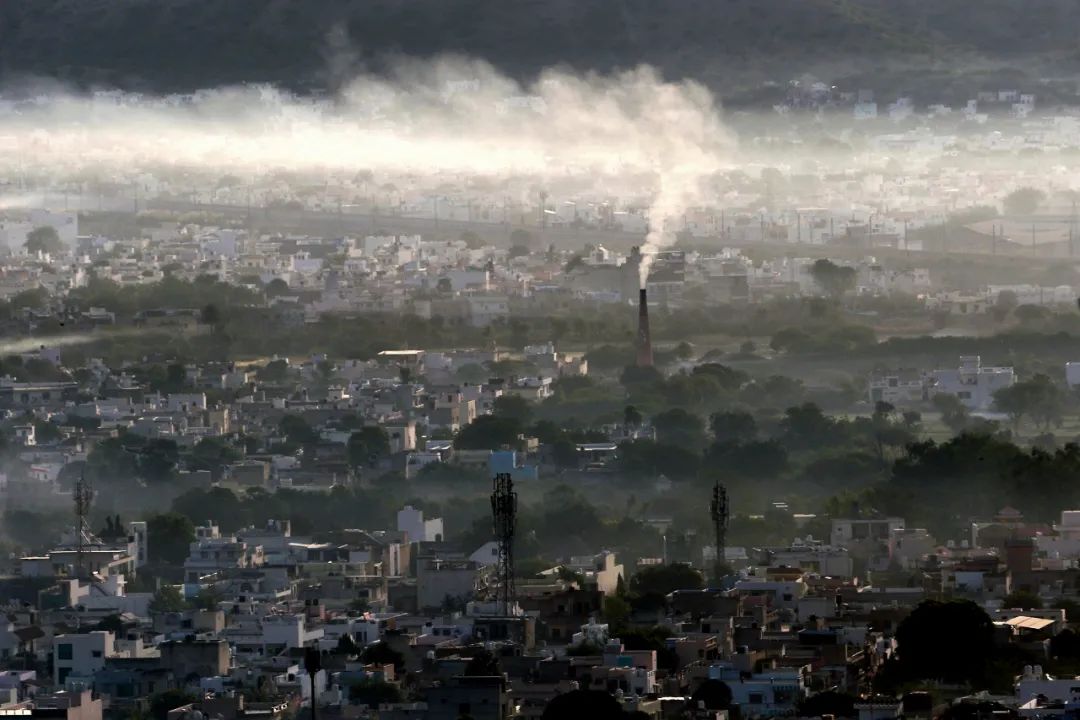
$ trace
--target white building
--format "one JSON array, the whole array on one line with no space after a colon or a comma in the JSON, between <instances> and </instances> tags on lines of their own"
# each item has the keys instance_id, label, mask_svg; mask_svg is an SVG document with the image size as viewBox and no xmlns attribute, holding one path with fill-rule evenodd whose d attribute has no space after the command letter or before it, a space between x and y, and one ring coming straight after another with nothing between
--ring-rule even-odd
<instances>
[{"instance_id":1,"label":"white building","mask_svg":"<svg viewBox=\"0 0 1080 720\"><path fill-rule=\"evenodd\" d=\"M441 518L425 520L423 511L408 505L397 512L397 530L406 533L410 542L436 542L442 540L444 533L443 522Z\"/></svg>"},{"instance_id":2,"label":"white building","mask_svg":"<svg viewBox=\"0 0 1080 720\"><path fill-rule=\"evenodd\" d=\"M1053 526L1054 535L1037 535L1034 540L1039 551L1045 553L1048 558L1055 559L1075 559L1080 558L1080 510L1068 510L1061 513L1060 523Z\"/></svg>"},{"instance_id":3,"label":"white building","mask_svg":"<svg viewBox=\"0 0 1080 720\"><path fill-rule=\"evenodd\" d=\"M839 518L831 520L831 543L835 546L847 547L853 543L865 540L870 540L887 542L896 531L903 530L905 524L903 518L890 517L867 519L858 518L852 519Z\"/></svg>"},{"instance_id":4,"label":"white building","mask_svg":"<svg viewBox=\"0 0 1080 720\"><path fill-rule=\"evenodd\" d=\"M708 668L709 679L721 680L729 686L732 692L732 702L739 707L741 716L750 717L770 717L794 714L797 704L808 694L802 667L768 669L748 676L730 663L719 663Z\"/></svg>"},{"instance_id":5,"label":"white building","mask_svg":"<svg viewBox=\"0 0 1080 720\"><path fill-rule=\"evenodd\" d=\"M249 659L274 657L288 650L300 648L320 642L324 636L324 629L320 627L309 627L303 614L272 614L261 617L247 616L231 618L229 627L222 632L222 637L227 640L235 650L237 656Z\"/></svg>"},{"instance_id":6,"label":"white building","mask_svg":"<svg viewBox=\"0 0 1080 720\"><path fill-rule=\"evenodd\" d=\"M1070 390L1075 389L1080 383L1080 362L1066 362L1065 369L1066 382Z\"/></svg>"},{"instance_id":7,"label":"white building","mask_svg":"<svg viewBox=\"0 0 1080 720\"><path fill-rule=\"evenodd\" d=\"M189 555L184 564L186 582L190 584L198 583L202 577L212 574L220 570L253 567L257 567L263 564L263 547L258 545L252 546L234 536L222 536L217 525L211 523L196 528L196 540L189 545Z\"/></svg>"},{"instance_id":8,"label":"white building","mask_svg":"<svg viewBox=\"0 0 1080 720\"><path fill-rule=\"evenodd\" d=\"M831 577L849 578L853 576L853 562L848 551L841 547L833 547L815 542L801 542L797 537L795 543L786 548L772 548L768 550L771 567L797 567L805 571Z\"/></svg>"},{"instance_id":9,"label":"white building","mask_svg":"<svg viewBox=\"0 0 1080 720\"><path fill-rule=\"evenodd\" d=\"M83 634L59 635L54 638L53 682L57 685L63 685L69 678L91 680L96 672L104 668L106 658L116 655L114 634L109 631L93 631Z\"/></svg>"},{"instance_id":10,"label":"white building","mask_svg":"<svg viewBox=\"0 0 1080 720\"><path fill-rule=\"evenodd\" d=\"M1013 368L1005 367L982 366L980 356L961 356L959 368L932 371L928 393L931 397L937 394L945 394L954 396L970 409L980 411L989 410L992 406L994 393L1002 389L1010 387L1017 381Z\"/></svg>"},{"instance_id":11,"label":"white building","mask_svg":"<svg viewBox=\"0 0 1080 720\"><path fill-rule=\"evenodd\" d=\"M885 402L895 406L903 406L921 402L925 399L925 382L921 373L912 369L902 369L891 373L875 375L870 378L868 385L868 398L870 403Z\"/></svg>"}]
</instances>

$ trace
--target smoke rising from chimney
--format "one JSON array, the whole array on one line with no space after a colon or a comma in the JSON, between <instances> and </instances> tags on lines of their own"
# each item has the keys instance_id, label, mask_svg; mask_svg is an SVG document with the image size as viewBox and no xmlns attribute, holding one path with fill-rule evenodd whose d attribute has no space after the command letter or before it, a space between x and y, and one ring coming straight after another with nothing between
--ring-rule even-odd
<instances>
[{"instance_id":1,"label":"smoke rising from chimney","mask_svg":"<svg viewBox=\"0 0 1080 720\"><path fill-rule=\"evenodd\" d=\"M54 94L20 107L18 114L0 117L0 172L82 182L95 172L112 182L136 182L141 172L163 169L235 174L251 186L281 171L321 173L370 171L383 181L405 177L411 189L451 184L461 188L471 177L490 181L529 178L539 185L568 179L594 193L643 200L648 207L650 231L643 250L650 254L674 241L671 229L700 196L701 180L730 161L734 142L722 124L710 92L692 82L665 82L648 66L607 76L548 70L526 86L505 77L483 62L446 58L436 62L403 62L388 77L363 75L345 84L338 96L317 102L264 85L206 90L189 97L157 97L129 94ZM647 253L641 276L646 277L649 261Z\"/></svg>"}]
</instances>

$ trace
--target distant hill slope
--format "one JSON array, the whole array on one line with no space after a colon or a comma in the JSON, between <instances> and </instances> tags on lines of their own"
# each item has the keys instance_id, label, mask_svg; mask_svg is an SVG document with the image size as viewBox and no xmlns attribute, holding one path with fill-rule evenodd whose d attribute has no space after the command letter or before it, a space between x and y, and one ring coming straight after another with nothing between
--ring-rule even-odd
<instances>
[{"instance_id":1,"label":"distant hill slope","mask_svg":"<svg viewBox=\"0 0 1080 720\"><path fill-rule=\"evenodd\" d=\"M650 62L672 76L697 78L718 89L729 89L776 72L780 79L836 62L839 70L868 69L842 64L854 57L867 64L885 60L924 65L954 59L967 63L1037 57L1074 62L1080 4L1076 0L1 0L0 5L0 83L29 75L51 77L83 85L103 85L148 90L179 90L246 81L269 81L297 87L329 87L359 63L376 71L397 54L427 56L454 52L484 58L512 75L526 77L545 66L559 64L600 71Z\"/></svg>"}]
</instances>

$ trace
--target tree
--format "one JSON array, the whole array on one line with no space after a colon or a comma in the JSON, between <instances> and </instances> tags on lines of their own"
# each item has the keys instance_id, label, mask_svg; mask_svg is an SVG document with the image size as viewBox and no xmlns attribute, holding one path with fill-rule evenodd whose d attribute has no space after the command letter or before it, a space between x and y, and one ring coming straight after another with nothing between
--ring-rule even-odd
<instances>
[{"instance_id":1,"label":"tree","mask_svg":"<svg viewBox=\"0 0 1080 720\"><path fill-rule=\"evenodd\" d=\"M749 375L741 371L719 363L704 363L693 368L692 374L696 376L704 376L714 379L723 390L732 392L744 386L750 379Z\"/></svg>"},{"instance_id":2,"label":"tree","mask_svg":"<svg viewBox=\"0 0 1080 720\"><path fill-rule=\"evenodd\" d=\"M220 604L225 598L223 594L217 590L215 586L211 585L200 590L193 601L193 606L199 609L208 611L218 609Z\"/></svg>"},{"instance_id":3,"label":"tree","mask_svg":"<svg viewBox=\"0 0 1080 720\"><path fill-rule=\"evenodd\" d=\"M1032 592L1023 590L1014 590L1005 597L1003 601L1003 607L1009 609L1020 609L1024 610L1041 609L1043 605L1041 598L1036 594Z\"/></svg>"},{"instance_id":4,"label":"tree","mask_svg":"<svg viewBox=\"0 0 1080 720\"><path fill-rule=\"evenodd\" d=\"M624 424L629 427L635 428L640 426L643 421L642 413L633 405L627 405L624 409L623 418Z\"/></svg>"},{"instance_id":5,"label":"tree","mask_svg":"<svg viewBox=\"0 0 1080 720\"><path fill-rule=\"evenodd\" d=\"M286 414L279 420L279 430L286 438L289 443L297 445L302 445L312 443L318 440L318 435L306 421L298 415L292 414Z\"/></svg>"},{"instance_id":6,"label":"tree","mask_svg":"<svg viewBox=\"0 0 1080 720\"><path fill-rule=\"evenodd\" d=\"M564 267L564 273L569 274L577 269L585 266L584 258L580 254L576 254L567 261Z\"/></svg>"},{"instance_id":7,"label":"tree","mask_svg":"<svg viewBox=\"0 0 1080 720\"><path fill-rule=\"evenodd\" d=\"M603 605L603 615L604 619L615 632L625 626L630 616L631 608L628 602L623 598L616 595L605 597Z\"/></svg>"},{"instance_id":8,"label":"tree","mask_svg":"<svg viewBox=\"0 0 1080 720\"><path fill-rule=\"evenodd\" d=\"M100 631L106 631L114 633L114 635L120 635L124 630L124 624L120 615L113 614L107 616L100 621L98 623L94 629Z\"/></svg>"},{"instance_id":9,"label":"tree","mask_svg":"<svg viewBox=\"0 0 1080 720\"><path fill-rule=\"evenodd\" d=\"M464 676L502 676L502 671L498 657L493 654L490 650L484 649L480 649L471 657L463 672Z\"/></svg>"},{"instance_id":10,"label":"tree","mask_svg":"<svg viewBox=\"0 0 1080 720\"><path fill-rule=\"evenodd\" d=\"M949 429L956 433L963 431L968 426L970 419L970 411L955 395L939 393L932 396L932 403L934 407L941 415L942 420Z\"/></svg>"},{"instance_id":11,"label":"tree","mask_svg":"<svg viewBox=\"0 0 1080 720\"><path fill-rule=\"evenodd\" d=\"M149 484L165 484L171 482L175 477L177 465L179 461L179 450L175 441L168 438L155 438L150 440L136 452L136 468L139 476Z\"/></svg>"},{"instance_id":12,"label":"tree","mask_svg":"<svg viewBox=\"0 0 1080 720\"><path fill-rule=\"evenodd\" d=\"M577 444L569 437L563 434L551 443L551 452L556 465L561 468L575 468L579 466L580 458L577 448Z\"/></svg>"},{"instance_id":13,"label":"tree","mask_svg":"<svg viewBox=\"0 0 1080 720\"><path fill-rule=\"evenodd\" d=\"M621 720L623 712L620 704L610 693L598 690L573 690L553 698L544 709L542 720Z\"/></svg>"},{"instance_id":14,"label":"tree","mask_svg":"<svg viewBox=\"0 0 1080 720\"><path fill-rule=\"evenodd\" d=\"M1050 639L1050 653L1052 657L1061 659L1076 660L1080 659L1080 634L1077 633L1067 628Z\"/></svg>"},{"instance_id":15,"label":"tree","mask_svg":"<svg viewBox=\"0 0 1080 720\"><path fill-rule=\"evenodd\" d=\"M940 680L948 682L972 682L980 678L994 650L994 626L989 616L976 604L970 601L953 601L943 602L928 600L919 604L899 625L896 632L900 669L906 678Z\"/></svg>"},{"instance_id":16,"label":"tree","mask_svg":"<svg viewBox=\"0 0 1080 720\"><path fill-rule=\"evenodd\" d=\"M366 664L389 664L394 666L396 673L403 673L405 669L405 658L401 653L389 646L386 642L381 641L370 645L365 648L361 655L361 660Z\"/></svg>"},{"instance_id":17,"label":"tree","mask_svg":"<svg viewBox=\"0 0 1080 720\"><path fill-rule=\"evenodd\" d=\"M1009 415L1014 425L1019 426L1023 417L1029 416L1037 423L1048 429L1051 423L1060 421L1064 408L1064 403L1062 394L1051 379L1043 374L1037 374L1031 380L1017 383L1009 387L1003 388L994 393L994 409Z\"/></svg>"},{"instance_id":18,"label":"tree","mask_svg":"<svg viewBox=\"0 0 1080 720\"><path fill-rule=\"evenodd\" d=\"M193 470L209 470L214 481L218 481L222 478L226 466L240 459L241 453L221 439L213 437L206 437L199 441L194 447L190 456L187 461L189 468Z\"/></svg>"},{"instance_id":19,"label":"tree","mask_svg":"<svg viewBox=\"0 0 1080 720\"><path fill-rule=\"evenodd\" d=\"M523 427L519 421L513 418L490 415L476 417L469 425L459 431L454 440L454 447L458 449L480 449L499 450L506 446L514 447L518 445L520 436L523 431Z\"/></svg>"},{"instance_id":20,"label":"tree","mask_svg":"<svg viewBox=\"0 0 1080 720\"><path fill-rule=\"evenodd\" d=\"M167 720L168 713L172 710L189 704L194 702L198 699L193 695L184 690L176 689L161 692L151 696L149 710L150 717L154 720Z\"/></svg>"},{"instance_id":21,"label":"tree","mask_svg":"<svg viewBox=\"0 0 1080 720\"><path fill-rule=\"evenodd\" d=\"M779 424L783 435L783 441L789 447L796 450L818 449L838 444L846 438L836 421L824 414L819 406L813 403L805 403L796 407L788 408Z\"/></svg>"},{"instance_id":22,"label":"tree","mask_svg":"<svg viewBox=\"0 0 1080 720\"><path fill-rule=\"evenodd\" d=\"M128 533L122 522L120 515L118 514L114 516L107 516L105 527L98 532L98 536L104 541L111 542L126 540Z\"/></svg>"},{"instance_id":23,"label":"tree","mask_svg":"<svg viewBox=\"0 0 1080 720\"><path fill-rule=\"evenodd\" d=\"M470 384L479 384L485 382L488 378L488 371L481 365L477 363L468 363L463 365L455 371L455 378L460 382Z\"/></svg>"},{"instance_id":24,"label":"tree","mask_svg":"<svg viewBox=\"0 0 1080 720\"><path fill-rule=\"evenodd\" d=\"M472 249L478 249L483 248L484 244L479 234L474 231L469 230L465 230L460 233L459 239L464 242L467 248Z\"/></svg>"},{"instance_id":25,"label":"tree","mask_svg":"<svg viewBox=\"0 0 1080 720\"><path fill-rule=\"evenodd\" d=\"M673 445L691 450L700 450L705 443L704 423L700 417L680 408L675 408L653 416L652 424L655 429L658 442Z\"/></svg>"},{"instance_id":26,"label":"tree","mask_svg":"<svg viewBox=\"0 0 1080 720\"><path fill-rule=\"evenodd\" d=\"M522 426L528 425L533 415L533 408L530 402L520 395L501 395L495 399L492 410L494 416L516 420Z\"/></svg>"},{"instance_id":27,"label":"tree","mask_svg":"<svg viewBox=\"0 0 1080 720\"><path fill-rule=\"evenodd\" d=\"M838 265L827 259L822 258L816 261L811 267L811 275L816 284L828 295L837 300L855 287L856 275L855 269L851 267Z\"/></svg>"},{"instance_id":28,"label":"tree","mask_svg":"<svg viewBox=\"0 0 1080 720\"><path fill-rule=\"evenodd\" d=\"M1019 303L1018 297L1016 292L1012 290L1003 290L999 292L995 302L995 308L1001 311L1003 318L1018 307Z\"/></svg>"},{"instance_id":29,"label":"tree","mask_svg":"<svg viewBox=\"0 0 1080 720\"><path fill-rule=\"evenodd\" d=\"M512 231L510 235L510 242L511 246L518 246L528 248L532 247L534 240L533 234L526 230L518 228Z\"/></svg>"},{"instance_id":30,"label":"tree","mask_svg":"<svg viewBox=\"0 0 1080 720\"><path fill-rule=\"evenodd\" d=\"M211 518L215 519L222 530L226 532L234 531L243 527L250 521L243 503L230 489L222 487L213 487L207 490L193 489L177 497L172 504L172 510L200 523L205 522Z\"/></svg>"},{"instance_id":31,"label":"tree","mask_svg":"<svg viewBox=\"0 0 1080 720\"><path fill-rule=\"evenodd\" d=\"M211 303L204 305L200 313L200 322L210 326L216 330L223 322L222 314L217 305Z\"/></svg>"},{"instance_id":32,"label":"tree","mask_svg":"<svg viewBox=\"0 0 1080 720\"><path fill-rule=\"evenodd\" d=\"M773 439L767 440L752 440L744 443L730 442L715 442L707 449L703 466L706 471L712 468L722 468L724 473L730 473L747 478L764 479L778 476L788 469L788 454L783 444Z\"/></svg>"},{"instance_id":33,"label":"tree","mask_svg":"<svg viewBox=\"0 0 1080 720\"><path fill-rule=\"evenodd\" d=\"M148 559L152 562L160 562L175 565L181 565L187 557L190 544L195 538L194 524L188 517L174 512L151 516L147 521Z\"/></svg>"},{"instance_id":34,"label":"tree","mask_svg":"<svg viewBox=\"0 0 1080 720\"><path fill-rule=\"evenodd\" d=\"M353 656L358 655L363 651L356 643L352 635L348 633L342 633L339 637L335 652L339 654Z\"/></svg>"},{"instance_id":35,"label":"tree","mask_svg":"<svg viewBox=\"0 0 1080 720\"><path fill-rule=\"evenodd\" d=\"M268 298L273 298L289 294L290 290L287 282L280 278L275 278L266 284L264 291Z\"/></svg>"},{"instance_id":36,"label":"tree","mask_svg":"<svg viewBox=\"0 0 1080 720\"><path fill-rule=\"evenodd\" d=\"M700 572L688 565L679 563L671 563L646 567L635 573L630 580L630 591L639 595L653 594L665 596L676 590L696 590L704 587L704 579Z\"/></svg>"},{"instance_id":37,"label":"tree","mask_svg":"<svg viewBox=\"0 0 1080 720\"><path fill-rule=\"evenodd\" d=\"M697 474L701 464L701 457L696 451L672 444L662 443L647 439L639 439L621 443L618 447L618 463L620 470L630 476L654 478L662 474L670 478L692 478Z\"/></svg>"},{"instance_id":38,"label":"tree","mask_svg":"<svg viewBox=\"0 0 1080 720\"><path fill-rule=\"evenodd\" d=\"M1067 622L1072 623L1080 622L1080 603L1073 600L1063 598L1058 600L1053 603L1052 607L1065 610Z\"/></svg>"},{"instance_id":39,"label":"tree","mask_svg":"<svg viewBox=\"0 0 1080 720\"><path fill-rule=\"evenodd\" d=\"M182 596L179 590L174 585L163 585L155 594L149 605L150 611L157 613L180 612L189 608L189 606Z\"/></svg>"},{"instance_id":40,"label":"tree","mask_svg":"<svg viewBox=\"0 0 1080 720\"><path fill-rule=\"evenodd\" d=\"M839 718L850 718L857 717L858 713L855 707L857 700L855 696L842 692L829 690L812 695L799 702L798 713L800 717L822 717L829 715Z\"/></svg>"},{"instance_id":41,"label":"tree","mask_svg":"<svg viewBox=\"0 0 1080 720\"><path fill-rule=\"evenodd\" d=\"M287 379L289 368L288 362L284 358L271 361L256 371L256 376L260 381L269 382L281 382Z\"/></svg>"},{"instance_id":42,"label":"tree","mask_svg":"<svg viewBox=\"0 0 1080 720\"><path fill-rule=\"evenodd\" d=\"M1009 193L1003 200L1003 206L1006 213L1012 215L1029 215L1034 214L1047 197L1043 191L1030 187L1021 187Z\"/></svg>"},{"instance_id":43,"label":"tree","mask_svg":"<svg viewBox=\"0 0 1080 720\"><path fill-rule=\"evenodd\" d=\"M1014 316L1021 324L1031 326L1039 326L1052 318L1054 314L1049 308L1034 304L1025 304L1017 306L1013 312Z\"/></svg>"},{"instance_id":44,"label":"tree","mask_svg":"<svg viewBox=\"0 0 1080 720\"><path fill-rule=\"evenodd\" d=\"M57 231L54 227L48 226L42 226L34 229L27 233L25 245L27 252L31 254L43 253L50 254L55 254L62 251L66 248L60 239Z\"/></svg>"},{"instance_id":45,"label":"tree","mask_svg":"<svg viewBox=\"0 0 1080 720\"><path fill-rule=\"evenodd\" d=\"M744 411L727 411L713 414L710 418L710 429L716 442L732 442L741 443L750 441L755 439L757 435L757 424L752 415Z\"/></svg>"},{"instance_id":46,"label":"tree","mask_svg":"<svg viewBox=\"0 0 1080 720\"><path fill-rule=\"evenodd\" d=\"M38 444L51 444L63 439L63 434L58 427L54 423L40 420L33 422L35 439Z\"/></svg>"},{"instance_id":47,"label":"tree","mask_svg":"<svg viewBox=\"0 0 1080 720\"><path fill-rule=\"evenodd\" d=\"M390 455L391 450L388 432L380 426L366 426L351 434L347 443L347 452L350 465L355 468L374 466L381 459Z\"/></svg>"}]
</instances>

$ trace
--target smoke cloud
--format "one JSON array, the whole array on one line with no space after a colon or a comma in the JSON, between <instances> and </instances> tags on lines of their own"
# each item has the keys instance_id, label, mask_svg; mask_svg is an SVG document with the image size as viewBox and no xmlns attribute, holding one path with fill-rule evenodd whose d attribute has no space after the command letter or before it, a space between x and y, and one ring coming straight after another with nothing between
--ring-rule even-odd
<instances>
[{"instance_id":1,"label":"smoke cloud","mask_svg":"<svg viewBox=\"0 0 1080 720\"><path fill-rule=\"evenodd\" d=\"M471 177L493 181L528 178L537 183L569 180L596 193L639 199L649 208L649 232L644 244L643 281L654 251L672 243L684 210L702 199L702 181L729 162L734 144L708 91L693 82L666 82L647 67L608 76L573 74L551 69L526 86L508 79L484 63L465 60L403 63L387 77L360 76L331 98L316 101L264 86L211 89L186 98L131 95L52 94L0 119L0 168L15 176L29 171L56 181L105 174L114 182L130 181L144 170L177 169L237 174L250 183L280 170L315 173L368 171L382 179L407 175L416 183L458 183Z\"/></svg>"},{"instance_id":2,"label":"smoke cloud","mask_svg":"<svg viewBox=\"0 0 1080 720\"><path fill-rule=\"evenodd\" d=\"M64 348L90 344L125 337L146 337L146 330L114 330L85 333L74 333L34 337L4 341L0 341L0 355L7 355L31 352L44 348Z\"/></svg>"}]
</instances>

